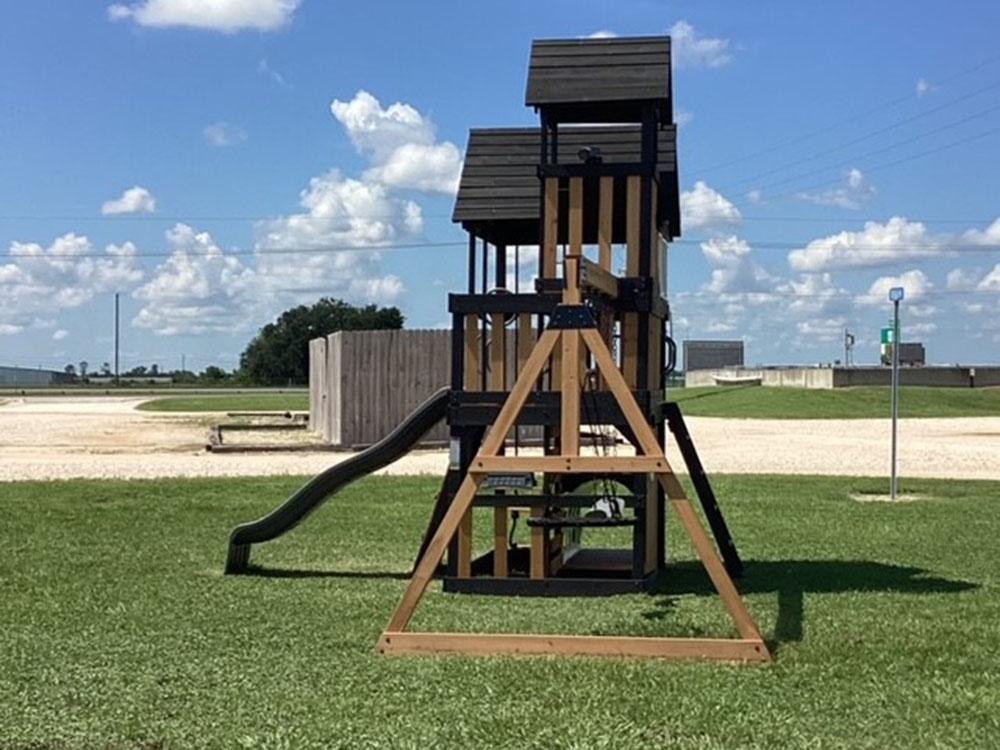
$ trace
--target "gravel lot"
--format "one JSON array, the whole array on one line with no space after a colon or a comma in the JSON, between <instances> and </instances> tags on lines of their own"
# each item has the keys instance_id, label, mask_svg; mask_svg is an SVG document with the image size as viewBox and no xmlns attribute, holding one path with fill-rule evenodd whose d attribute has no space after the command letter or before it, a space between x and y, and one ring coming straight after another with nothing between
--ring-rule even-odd
<instances>
[{"instance_id":1,"label":"gravel lot","mask_svg":"<svg viewBox=\"0 0 1000 750\"><path fill-rule=\"evenodd\" d=\"M27 397L0 403L0 481L84 478L137 478L215 476L312 475L351 454L323 452L212 454L205 451L209 424L223 415L193 414L161 414L134 410L142 397ZM688 418L690 428L708 472L856 475L884 475L888 470L889 420L740 420L709 418ZM1000 479L1000 417L943 419L908 419L900 422L900 470L901 476L984 479ZM382 472L396 474L442 474L448 457L443 451L414 451ZM668 447L668 456L678 470L684 465L675 451Z\"/></svg>"}]
</instances>

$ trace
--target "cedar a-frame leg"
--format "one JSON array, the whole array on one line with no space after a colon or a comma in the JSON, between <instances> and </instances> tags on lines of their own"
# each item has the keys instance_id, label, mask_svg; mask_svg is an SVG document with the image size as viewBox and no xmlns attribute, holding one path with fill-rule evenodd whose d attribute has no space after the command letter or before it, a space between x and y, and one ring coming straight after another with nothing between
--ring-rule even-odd
<instances>
[{"instance_id":1,"label":"cedar a-frame leg","mask_svg":"<svg viewBox=\"0 0 1000 750\"><path fill-rule=\"evenodd\" d=\"M618 656L684 659L704 659L743 662L768 662L771 656L742 599L671 468L652 429L644 417L597 329L548 329L542 334L534 349L413 574L402 599L380 639L377 650L382 654L433 653ZM738 639L410 632L406 630L415 610L460 523L487 473L530 471L554 473L648 473L654 475L665 491L736 627ZM596 457L579 455L580 403L579 368L567 365L580 360L582 344L593 354L598 370L617 401L641 448L636 457ZM500 454L504 441L557 344L562 346L562 456L506 457ZM567 257L567 276L574 279L578 257ZM564 302L578 303L568 288Z\"/></svg>"}]
</instances>

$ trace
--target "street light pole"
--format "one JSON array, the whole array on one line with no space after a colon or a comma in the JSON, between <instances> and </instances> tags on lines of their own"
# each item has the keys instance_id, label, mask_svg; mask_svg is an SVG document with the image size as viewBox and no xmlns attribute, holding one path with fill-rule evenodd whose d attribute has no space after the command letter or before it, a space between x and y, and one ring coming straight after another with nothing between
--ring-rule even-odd
<instances>
[{"instance_id":1,"label":"street light pole","mask_svg":"<svg viewBox=\"0 0 1000 750\"><path fill-rule=\"evenodd\" d=\"M114 380L115 387L120 385L119 366L120 334L120 316L119 293L116 292L114 298Z\"/></svg>"},{"instance_id":2,"label":"street light pole","mask_svg":"<svg viewBox=\"0 0 1000 750\"><path fill-rule=\"evenodd\" d=\"M900 287L895 287L889 290L889 299L893 302L894 308L891 371L891 463L890 496L891 500L896 500L898 488L897 467L897 430L899 398L899 351L900 337L899 314L900 303L904 297L904 289Z\"/></svg>"}]
</instances>

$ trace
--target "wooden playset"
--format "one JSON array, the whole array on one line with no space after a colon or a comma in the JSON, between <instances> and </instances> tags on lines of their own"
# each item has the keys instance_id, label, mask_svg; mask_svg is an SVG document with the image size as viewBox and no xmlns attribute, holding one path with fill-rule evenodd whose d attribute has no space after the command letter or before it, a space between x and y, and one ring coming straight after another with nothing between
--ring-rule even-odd
<instances>
[{"instance_id":1,"label":"wooden playset","mask_svg":"<svg viewBox=\"0 0 1000 750\"><path fill-rule=\"evenodd\" d=\"M676 350L667 333L666 244L681 233L669 37L534 41L529 66L526 103L539 113L540 128L472 130L453 216L469 234L468 291L448 297L452 319L452 388L428 402L427 415L447 415L451 439L451 461L408 587L379 642L381 653L567 654L767 661L769 653L732 580L740 575L742 564L676 404L664 401L666 380ZM655 589L665 574L666 508L672 507L734 623L737 639L412 632L407 628L430 581L438 575L446 592L499 595L596 596ZM712 542L664 454L668 432L676 439L716 543ZM238 572L248 564L249 544L277 536L234 531L227 570ZM472 527L475 507L492 510L492 548L475 555ZM532 285L521 279L522 263L537 248L538 274ZM591 543L607 535L631 540L625 547L600 547ZM513 526L523 518L530 543L515 545ZM316 504L287 512L296 524Z\"/></svg>"}]
</instances>

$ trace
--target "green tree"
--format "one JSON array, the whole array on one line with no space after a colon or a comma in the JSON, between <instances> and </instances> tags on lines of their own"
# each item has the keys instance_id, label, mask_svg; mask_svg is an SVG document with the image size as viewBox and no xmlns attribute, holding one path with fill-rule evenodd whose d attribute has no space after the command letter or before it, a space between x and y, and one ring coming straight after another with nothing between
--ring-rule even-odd
<instances>
[{"instance_id":1,"label":"green tree","mask_svg":"<svg viewBox=\"0 0 1000 750\"><path fill-rule=\"evenodd\" d=\"M276 321L263 327L247 346L240 358L240 378L246 382L261 385L307 384L309 366L308 341L342 330L377 330L402 328L404 319L398 308L372 305L356 307L337 299L323 298L311 306L301 305L282 313Z\"/></svg>"},{"instance_id":2,"label":"green tree","mask_svg":"<svg viewBox=\"0 0 1000 750\"><path fill-rule=\"evenodd\" d=\"M220 367L213 365L209 365L204 370L199 377L201 380L211 382L220 382L226 379L227 373Z\"/></svg>"}]
</instances>

